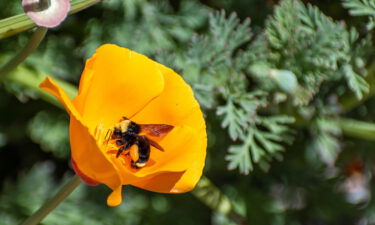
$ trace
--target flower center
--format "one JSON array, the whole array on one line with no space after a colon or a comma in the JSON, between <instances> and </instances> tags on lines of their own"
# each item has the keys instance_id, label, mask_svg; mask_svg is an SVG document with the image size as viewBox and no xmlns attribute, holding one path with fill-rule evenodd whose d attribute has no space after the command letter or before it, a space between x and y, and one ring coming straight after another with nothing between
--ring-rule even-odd
<instances>
[{"instance_id":1,"label":"flower center","mask_svg":"<svg viewBox=\"0 0 375 225\"><path fill-rule=\"evenodd\" d=\"M97 139L101 143L106 146L105 147L107 154L115 155L119 160L124 159L124 163L129 162L130 158L130 164L132 168L137 169L144 167L149 159L150 153L150 145L147 138L139 135L140 130L140 126L134 122L125 117L114 125L112 129L108 130L104 136L99 134L97 135L104 137L103 140ZM102 130L98 125L99 129L96 130ZM100 133L103 134L103 132Z\"/></svg>"},{"instance_id":2,"label":"flower center","mask_svg":"<svg viewBox=\"0 0 375 225\"><path fill-rule=\"evenodd\" d=\"M130 120L125 117L118 122L120 123L115 124L113 129L109 138L113 142L114 142L117 148L116 159L121 155L130 156L132 168L138 169L139 168L144 167L149 159L150 155L150 144L147 137L139 135L141 130L141 126Z\"/></svg>"},{"instance_id":3,"label":"flower center","mask_svg":"<svg viewBox=\"0 0 375 225\"><path fill-rule=\"evenodd\" d=\"M95 131L95 137L99 144L104 145L107 154L114 155L116 159L123 160L125 164L129 165L130 161L130 166L134 169L139 169L147 165L150 158L150 154L151 146L161 151L165 150L154 139L161 139L173 129L173 126L164 124L138 124L124 117L104 134L104 128L102 125L98 125Z\"/></svg>"}]
</instances>

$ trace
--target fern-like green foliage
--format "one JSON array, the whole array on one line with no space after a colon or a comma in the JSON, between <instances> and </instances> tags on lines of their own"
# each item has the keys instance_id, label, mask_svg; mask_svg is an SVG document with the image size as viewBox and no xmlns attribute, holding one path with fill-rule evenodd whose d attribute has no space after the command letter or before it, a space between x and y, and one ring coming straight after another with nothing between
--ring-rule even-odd
<instances>
[{"instance_id":1,"label":"fern-like green foliage","mask_svg":"<svg viewBox=\"0 0 375 225\"><path fill-rule=\"evenodd\" d=\"M351 10L350 11L351 15L358 16L374 16L375 18L375 2L372 0L343 0L343 6Z\"/></svg>"},{"instance_id":2,"label":"fern-like green foliage","mask_svg":"<svg viewBox=\"0 0 375 225\"><path fill-rule=\"evenodd\" d=\"M346 80L349 86L359 99L368 91L368 86L354 64L355 57L351 54L356 50L353 49L353 37L358 38L357 32L353 29L348 31L344 24L336 22L326 16L316 7L309 5L305 6L303 3L293 0L285 0L275 9L274 16L266 22L266 31L264 35L260 35L253 45L250 46L248 51L257 53L252 55L252 59L253 63L250 68L250 72L269 90L276 89L268 83L269 78L282 80L284 77L271 76L274 69L289 71L297 78L299 88L295 88L292 98L295 105L307 105L314 98L323 82L336 81L341 79ZM280 81L274 85L283 88L276 84L281 82ZM289 80L295 79L292 76Z\"/></svg>"},{"instance_id":3,"label":"fern-like green foliage","mask_svg":"<svg viewBox=\"0 0 375 225\"><path fill-rule=\"evenodd\" d=\"M195 93L203 107L207 108L211 108L217 104L217 96L221 94L228 93L229 89L239 93L243 93L246 87L247 82L244 75L241 72L240 57L235 56L235 50L242 44L246 43L251 37L249 25L251 21L247 20L239 25L239 20L235 14L231 14L228 19L225 16L225 12L214 14L210 14L210 31L208 35L197 35L193 37L189 48L180 54L168 52L163 52L158 55L158 60L167 64L179 71L192 86Z\"/></svg>"},{"instance_id":4,"label":"fern-like green foliage","mask_svg":"<svg viewBox=\"0 0 375 225\"><path fill-rule=\"evenodd\" d=\"M375 26L375 2L372 0L343 0L343 6L349 9L350 14L354 16L368 16L369 20L368 24L367 25L367 30L372 30Z\"/></svg>"},{"instance_id":5,"label":"fern-like green foliage","mask_svg":"<svg viewBox=\"0 0 375 225\"><path fill-rule=\"evenodd\" d=\"M229 153L226 158L229 162L228 169L238 168L242 173L246 174L253 169L253 163L258 163L261 168L267 169L269 161L273 158L281 159L280 151L284 149L283 143L291 143L291 130L287 125L294 122L293 118L282 113L285 107L296 107L295 112L311 110L310 117L338 113L334 106L314 108L318 105L327 105L317 95L333 95L330 85L337 85L337 82L350 88L357 98L361 99L370 89L363 76L366 72L363 58L369 50L370 38L359 39L359 33L354 29L349 29L342 23L336 22L322 13L318 8L295 0L284 0L275 8L274 15L267 20L265 32L253 37L248 19L241 23L233 13L227 17L224 12L211 14L208 34L193 37L190 48L180 52L164 52L158 55L159 60L178 70L192 86L198 99L206 109L216 108L216 112L222 119L222 126L228 129L229 136L235 143L229 147ZM331 163L337 155L332 153L332 158L319 154L324 162ZM274 114L269 110L264 110L267 106L275 109ZM331 136L333 141L338 134ZM262 115L264 111L268 111L266 115ZM321 89L323 83L325 88Z\"/></svg>"},{"instance_id":6,"label":"fern-like green foliage","mask_svg":"<svg viewBox=\"0 0 375 225\"><path fill-rule=\"evenodd\" d=\"M85 42L88 44L85 49L88 56L91 56L95 49L103 43L114 43L148 55L154 54L157 49L176 49L179 43L188 42L196 29L202 26L207 17L208 9L196 1L191 1L185 0L181 2L177 11L166 1L159 1L155 2L143 0L138 1L132 0L126 0L122 1L104 1L104 20L91 19L88 29L88 34ZM109 11L116 9L123 14L120 18Z\"/></svg>"},{"instance_id":7,"label":"fern-like green foliage","mask_svg":"<svg viewBox=\"0 0 375 225\"><path fill-rule=\"evenodd\" d=\"M229 136L235 143L229 147L229 153L226 158L229 162L228 169L239 169L241 173L248 174L253 168L253 162L258 163L264 169L268 169L268 161L274 157L280 158L280 151L283 150L282 142L290 143L290 131L287 125L293 122L293 118L281 115L277 116L263 117L257 113L268 104L267 93L259 89L254 89L247 76L247 69L250 62L248 52L239 51L239 47L249 43L252 36L249 18L241 23L235 14L226 15L224 11L209 15L209 34L193 37L190 48L184 52L171 54L167 52L159 55L158 59L163 62L178 70L192 86L196 96L204 108L211 109L216 108L216 112L222 119L222 127L227 128Z\"/></svg>"},{"instance_id":8,"label":"fern-like green foliage","mask_svg":"<svg viewBox=\"0 0 375 225\"><path fill-rule=\"evenodd\" d=\"M253 168L252 162L258 163L261 168L268 171L269 165L269 161L274 157L281 160L282 156L280 152L284 150L284 146L280 144L281 142L290 143L293 139L290 133L290 129L287 125L295 122L293 118L286 116L274 116L272 117L258 117L246 131L246 135L243 139L244 143L240 145L234 145L230 147L229 154L226 158L229 162L228 168L233 169L238 168L242 174L248 174ZM267 128L265 130L261 128Z\"/></svg>"},{"instance_id":9,"label":"fern-like green foliage","mask_svg":"<svg viewBox=\"0 0 375 225\"><path fill-rule=\"evenodd\" d=\"M287 99L283 97L279 102L279 106L285 109L286 105L293 105L294 111L304 118L309 119L316 117L317 125L310 129L313 135L313 141L312 148L323 162L332 165L337 157L339 150L338 139L340 132L332 130L335 125L321 122L321 117L337 115L339 111L335 105L334 101L327 101L321 99L338 95L337 84L346 84L359 100L369 91L369 86L363 76L366 72L364 60L369 51L371 42L368 35L361 39L355 29L346 27L343 23L337 22L323 14L317 7L294 0L283 0L275 9L273 17L266 21L266 30L264 34L260 34L248 47L248 55L250 59L249 74L262 86L260 87L275 99L279 97L281 92L287 95Z\"/></svg>"}]
</instances>

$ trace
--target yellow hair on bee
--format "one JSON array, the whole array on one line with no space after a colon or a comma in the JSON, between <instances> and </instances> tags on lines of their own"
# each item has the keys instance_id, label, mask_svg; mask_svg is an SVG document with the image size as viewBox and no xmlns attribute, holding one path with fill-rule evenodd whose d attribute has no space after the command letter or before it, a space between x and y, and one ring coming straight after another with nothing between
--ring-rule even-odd
<instances>
[{"instance_id":1,"label":"yellow hair on bee","mask_svg":"<svg viewBox=\"0 0 375 225\"><path fill-rule=\"evenodd\" d=\"M115 125L115 128L119 129L119 131L120 129L122 133L126 132L131 121L129 120L124 120Z\"/></svg>"}]
</instances>

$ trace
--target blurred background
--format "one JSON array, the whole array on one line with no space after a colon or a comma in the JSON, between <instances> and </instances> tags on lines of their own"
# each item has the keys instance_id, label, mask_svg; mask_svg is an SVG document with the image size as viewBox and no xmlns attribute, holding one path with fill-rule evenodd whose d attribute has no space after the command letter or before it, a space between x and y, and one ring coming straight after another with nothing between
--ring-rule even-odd
<instances>
[{"instance_id":1,"label":"blurred background","mask_svg":"<svg viewBox=\"0 0 375 225\"><path fill-rule=\"evenodd\" d=\"M250 225L324 225L328 224L359 225L375 224L375 203L372 197L375 186L373 175L375 171L375 99L371 98L374 93L374 44L372 40L375 17L375 4L373 0L313 0L309 1L285 0L160 0L156 1L138 0L106 0L69 17L60 26L49 30L46 37L37 50L6 79L0 82L0 224L18 224L37 210L42 203L56 192L64 181L73 175L69 158L68 116L65 111L44 100L37 89L30 87L29 81L44 75L50 75L77 86L86 59L92 55L97 47L105 43L114 43L142 53L176 70L192 86L205 114L209 140L204 174L232 201L237 211L245 215ZM129 186L124 188L124 202L120 207L108 208L105 203L110 190L103 185L95 187L80 185L67 200L43 220L42 224L130 224L236 224L208 207L190 193L174 195L152 193ZM4 64L25 45L33 31L28 31L0 40L0 65ZM0 19L23 13L20 1L1 1Z\"/></svg>"}]
</instances>

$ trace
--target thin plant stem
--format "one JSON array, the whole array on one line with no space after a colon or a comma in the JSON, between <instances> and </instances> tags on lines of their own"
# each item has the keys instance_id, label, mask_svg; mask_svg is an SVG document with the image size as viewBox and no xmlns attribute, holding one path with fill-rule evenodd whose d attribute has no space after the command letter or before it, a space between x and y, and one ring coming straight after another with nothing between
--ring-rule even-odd
<instances>
[{"instance_id":1,"label":"thin plant stem","mask_svg":"<svg viewBox=\"0 0 375 225\"><path fill-rule=\"evenodd\" d=\"M62 187L56 195L49 200L37 211L25 221L20 225L34 225L38 224L53 210L64 200L69 196L76 187L78 187L81 182L80 178L76 175Z\"/></svg>"},{"instance_id":2,"label":"thin plant stem","mask_svg":"<svg viewBox=\"0 0 375 225\"><path fill-rule=\"evenodd\" d=\"M23 47L19 53L18 53L0 69L0 81L4 79L8 73L12 71L14 69L27 58L30 54L34 52L44 38L46 34L48 29L43 27L38 27L29 40L27 44Z\"/></svg>"},{"instance_id":3,"label":"thin plant stem","mask_svg":"<svg viewBox=\"0 0 375 225\"><path fill-rule=\"evenodd\" d=\"M364 140L375 141L375 123L368 122L356 120L345 118L341 118L337 120L337 125L340 127L343 134L350 137L359 138Z\"/></svg>"},{"instance_id":4,"label":"thin plant stem","mask_svg":"<svg viewBox=\"0 0 375 225\"><path fill-rule=\"evenodd\" d=\"M234 206L229 198L221 192L219 188L217 188L207 177L203 176L199 182L196 187L192 192L193 195L207 206L214 211L230 218L234 222L239 225L247 225L247 220L245 216L235 210Z\"/></svg>"}]
</instances>

